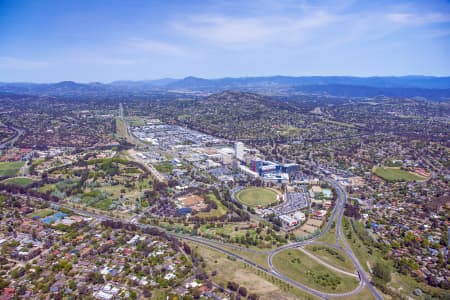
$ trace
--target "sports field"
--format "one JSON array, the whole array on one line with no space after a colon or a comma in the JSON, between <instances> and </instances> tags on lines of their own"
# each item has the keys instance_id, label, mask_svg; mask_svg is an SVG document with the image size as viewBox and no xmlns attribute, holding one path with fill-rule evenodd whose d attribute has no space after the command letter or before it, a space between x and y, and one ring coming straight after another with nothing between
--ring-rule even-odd
<instances>
[{"instance_id":1,"label":"sports field","mask_svg":"<svg viewBox=\"0 0 450 300\"><path fill-rule=\"evenodd\" d=\"M236 194L236 199L243 204L250 207L255 207L262 206L264 207L276 202L277 200L277 195L275 191L269 189L256 187L250 187L244 189L240 191Z\"/></svg>"},{"instance_id":2,"label":"sports field","mask_svg":"<svg viewBox=\"0 0 450 300\"><path fill-rule=\"evenodd\" d=\"M392 167L374 167L372 171L376 175L386 180L387 181L407 181L422 180L426 179L426 178L401 169L400 168Z\"/></svg>"}]
</instances>

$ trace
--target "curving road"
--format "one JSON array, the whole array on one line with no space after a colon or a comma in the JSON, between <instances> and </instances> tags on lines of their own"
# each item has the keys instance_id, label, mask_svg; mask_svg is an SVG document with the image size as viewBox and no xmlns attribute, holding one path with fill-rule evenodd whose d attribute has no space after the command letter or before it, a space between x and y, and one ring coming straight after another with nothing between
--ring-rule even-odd
<instances>
[{"instance_id":1,"label":"curving road","mask_svg":"<svg viewBox=\"0 0 450 300\"><path fill-rule=\"evenodd\" d=\"M375 288L371 283L369 277L362 267L360 263L353 252L345 237L343 236L341 222L342 224L342 218L344 211L342 210L339 214L336 224L337 231L336 236L336 243L347 255L351 259L357 270L360 276L361 281L365 283L371 292L374 297L378 300L383 300L383 298L379 292ZM338 198L343 198L344 204L347 200L347 194L339 184L335 183L334 187L338 194ZM343 241L344 247L339 244L339 240Z\"/></svg>"},{"instance_id":2,"label":"curving road","mask_svg":"<svg viewBox=\"0 0 450 300\"><path fill-rule=\"evenodd\" d=\"M0 125L8 127L10 129L14 130L15 132L14 136L11 137L2 143L0 145L0 149L7 148L5 147L12 146L10 147L14 146L15 142L19 139L22 134L23 136L24 131L25 130L21 129L6 125L0 122Z\"/></svg>"},{"instance_id":3,"label":"curving road","mask_svg":"<svg viewBox=\"0 0 450 300\"><path fill-rule=\"evenodd\" d=\"M287 244L270 251L257 250L218 242L199 237L170 232L163 228L156 226L137 223L133 223L141 229L148 228L157 228L164 231L167 234L178 238L194 242L212 248L229 256L238 259L259 270L275 277L287 283L311 294L323 299L342 297L346 297L358 294L366 285L377 300L382 300L383 298L370 282L370 279L360 264L342 233L341 224L345 206L347 199L346 193L338 183L329 179L325 179L334 189L337 194L337 199L336 204L327 223L321 233L308 240ZM349 257L353 263L355 267L359 281L358 287L353 290L345 293L328 293L317 290L294 280L280 273L273 264L273 257L278 253L284 250L293 248L302 247L310 244L320 244L339 249ZM232 252L224 247L256 253L268 254L268 261L269 269L254 262L246 258ZM111 220L115 221L126 222L125 220L118 218L74 208L70 206L58 203L54 203L55 206L69 209L78 214L103 220ZM335 244L316 241L329 231L336 218L336 235ZM33 198L36 200L46 201L38 198ZM338 242L343 241L344 247Z\"/></svg>"},{"instance_id":4,"label":"curving road","mask_svg":"<svg viewBox=\"0 0 450 300\"><path fill-rule=\"evenodd\" d=\"M325 181L333 187L337 194L337 198L336 205L324 229L320 234L306 241L298 242L282 246L270 252L268 258L268 263L272 273L277 274L285 280L288 281L289 278L279 273L273 263L273 257L280 252L287 249L300 247L318 242L314 242L328 232L336 218L336 231L335 244L331 244L323 243L339 249L348 256L353 263L356 269L360 282L359 286L354 290L347 293L336 294L332 294L319 291L303 285L299 283L292 284L315 295L322 298L335 297L344 297L354 295L360 292L365 285L369 288L373 295L378 300L382 300L383 298L371 283L368 275L367 275L357 259L348 243L342 234L341 224L347 198L346 192L344 190L338 183L330 179L325 179ZM344 244L345 248L339 243L340 239Z\"/></svg>"},{"instance_id":5,"label":"curving road","mask_svg":"<svg viewBox=\"0 0 450 300\"><path fill-rule=\"evenodd\" d=\"M273 257L278 253L284 250L289 249L301 247L311 244L316 243L315 240L319 239L327 233L330 229L333 223L336 218L341 219L342 218L346 200L341 194L340 192L337 192L337 199L336 204L327 223L324 228L319 235L315 236L308 240L289 244L280 247L270 252L268 258L268 262L271 272L283 277L286 280L290 279L279 272L276 268L273 263ZM306 291L316 296L324 299L328 299L330 297L345 297L349 296L354 295L360 292L366 283L361 277L358 268L355 266L357 270L360 282L357 288L352 291L345 293L328 293L317 290L314 289L297 282L294 285L301 289ZM338 184L333 181L325 180L334 187ZM329 245L337 248L337 245ZM338 240L338 237L335 239Z\"/></svg>"},{"instance_id":6,"label":"curving road","mask_svg":"<svg viewBox=\"0 0 450 300\"><path fill-rule=\"evenodd\" d=\"M354 277L358 278L358 275L354 273L344 270L334 266L314 255L302 247L298 248L298 249L306 255L310 257L310 258L323 265L330 269L334 270L335 272L343 274L347 276Z\"/></svg>"}]
</instances>

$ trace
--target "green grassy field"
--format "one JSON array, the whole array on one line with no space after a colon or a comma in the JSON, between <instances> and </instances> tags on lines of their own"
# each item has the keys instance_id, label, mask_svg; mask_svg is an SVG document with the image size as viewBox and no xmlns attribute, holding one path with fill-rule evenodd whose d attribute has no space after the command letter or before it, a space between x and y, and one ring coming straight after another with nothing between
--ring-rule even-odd
<instances>
[{"instance_id":1,"label":"green grassy field","mask_svg":"<svg viewBox=\"0 0 450 300\"><path fill-rule=\"evenodd\" d=\"M26 178L19 177L15 178L12 178L4 180L3 183L7 184L20 186L25 187L32 184L33 182L33 180L29 178Z\"/></svg>"},{"instance_id":2,"label":"green grassy field","mask_svg":"<svg viewBox=\"0 0 450 300\"><path fill-rule=\"evenodd\" d=\"M271 243L273 242L272 235L267 235L266 231L258 234L255 228L248 228L248 223L241 223L239 224L236 223L232 224L222 224L222 226L217 227L210 224L204 224L200 226L198 234L209 239L217 239L228 242L240 243L237 241L247 238L254 240L258 240L256 245L250 245L246 244L246 247L258 249L272 249L274 245Z\"/></svg>"},{"instance_id":3,"label":"green grassy field","mask_svg":"<svg viewBox=\"0 0 450 300\"><path fill-rule=\"evenodd\" d=\"M308 245L304 248L313 255L318 257L324 261L340 269L351 272L356 271L352 262L342 251L338 249L320 245Z\"/></svg>"},{"instance_id":4,"label":"green grassy field","mask_svg":"<svg viewBox=\"0 0 450 300\"><path fill-rule=\"evenodd\" d=\"M326 292L335 293L346 292L354 290L358 285L358 281L356 278L344 275L336 272L313 260L305 254L298 250L292 249L288 249L280 252L273 257L273 261L274 265L279 272L297 281L305 284L315 289Z\"/></svg>"},{"instance_id":5,"label":"green grassy field","mask_svg":"<svg viewBox=\"0 0 450 300\"><path fill-rule=\"evenodd\" d=\"M46 208L48 209L41 209L30 214L30 217L35 217L44 218L53 214L57 211L50 209Z\"/></svg>"},{"instance_id":6,"label":"green grassy field","mask_svg":"<svg viewBox=\"0 0 450 300\"><path fill-rule=\"evenodd\" d=\"M370 300L375 299L368 287L366 286L358 293L354 295L345 297L346 300ZM334 298L337 299L344 299L342 298Z\"/></svg>"},{"instance_id":7,"label":"green grassy field","mask_svg":"<svg viewBox=\"0 0 450 300\"><path fill-rule=\"evenodd\" d=\"M327 243L334 244L336 241L336 233L335 222L326 233L320 238L316 241L326 242Z\"/></svg>"},{"instance_id":8,"label":"green grassy field","mask_svg":"<svg viewBox=\"0 0 450 300\"><path fill-rule=\"evenodd\" d=\"M127 128L125 122L123 122L120 118L116 118L116 137L118 138L122 138L126 140L131 143L134 143L134 141L132 137L128 134Z\"/></svg>"},{"instance_id":9,"label":"green grassy field","mask_svg":"<svg viewBox=\"0 0 450 300\"><path fill-rule=\"evenodd\" d=\"M52 192L52 191L56 190L56 184L46 184L38 188L38 191L42 193L46 193L48 191Z\"/></svg>"},{"instance_id":10,"label":"green grassy field","mask_svg":"<svg viewBox=\"0 0 450 300\"><path fill-rule=\"evenodd\" d=\"M220 217L226 214L227 212L227 208L217 199L213 193L207 195L214 201L217 205L217 209L212 209L211 211L207 212L201 212L196 215L201 218L216 217Z\"/></svg>"},{"instance_id":11,"label":"green grassy field","mask_svg":"<svg viewBox=\"0 0 450 300\"><path fill-rule=\"evenodd\" d=\"M255 187L250 187L239 191L236 195L236 199L245 205L252 207L262 206L264 207L269 205L277 201L277 194L273 191L268 189Z\"/></svg>"},{"instance_id":12,"label":"green grassy field","mask_svg":"<svg viewBox=\"0 0 450 300\"><path fill-rule=\"evenodd\" d=\"M266 268L267 269L269 269L268 259L268 255L266 254L260 253L256 253L243 250L233 248L229 248L225 246L222 247L228 250L230 250L229 251L256 263Z\"/></svg>"},{"instance_id":13,"label":"green grassy field","mask_svg":"<svg viewBox=\"0 0 450 300\"><path fill-rule=\"evenodd\" d=\"M72 167L70 166L58 171L66 173L65 180L60 181L55 184L49 184L41 186L37 190L43 193L49 193L62 199L67 197L66 201L88 206L99 210L108 211L121 207L132 208L137 202L147 206L149 203L140 201L140 199L146 189L151 188L151 181L147 178L138 178L139 174L143 173L142 169L134 165L131 165L127 159L115 157L113 158L105 158L93 159L88 161L89 175L85 183L77 194L73 194L67 195L67 192L78 185L80 178L75 175ZM52 171L52 176L56 173ZM110 181L112 177L114 182Z\"/></svg>"},{"instance_id":14,"label":"green grassy field","mask_svg":"<svg viewBox=\"0 0 450 300\"><path fill-rule=\"evenodd\" d=\"M327 119L324 119L323 122L326 123L332 124L344 127L353 128L356 126L353 124L341 122Z\"/></svg>"},{"instance_id":15,"label":"green grassy field","mask_svg":"<svg viewBox=\"0 0 450 300\"><path fill-rule=\"evenodd\" d=\"M184 114L177 116L177 118L179 121L183 121L190 118L190 115L188 114Z\"/></svg>"},{"instance_id":16,"label":"green grassy field","mask_svg":"<svg viewBox=\"0 0 450 300\"><path fill-rule=\"evenodd\" d=\"M126 128L124 123L120 118L116 118L116 133L119 137L126 138L127 138Z\"/></svg>"},{"instance_id":17,"label":"green grassy field","mask_svg":"<svg viewBox=\"0 0 450 300\"><path fill-rule=\"evenodd\" d=\"M108 198L106 199L100 200L96 202L91 205L92 207L105 211L109 211L110 209L111 203L112 205L112 200Z\"/></svg>"},{"instance_id":18,"label":"green grassy field","mask_svg":"<svg viewBox=\"0 0 450 300\"><path fill-rule=\"evenodd\" d=\"M401 168L389 167L374 167L372 171L374 174L386 180L387 181L406 181L423 180L427 178L399 169Z\"/></svg>"},{"instance_id":19,"label":"green grassy field","mask_svg":"<svg viewBox=\"0 0 450 300\"><path fill-rule=\"evenodd\" d=\"M350 219L346 217L343 218L342 226L343 230L342 231L344 234L344 238L347 240L355 255L366 272L370 272L368 265L374 266L375 262L379 259L381 259L381 254L378 250L374 248L371 254L369 249L357 235L350 223ZM349 232L351 237L349 239Z\"/></svg>"},{"instance_id":20,"label":"green grassy field","mask_svg":"<svg viewBox=\"0 0 450 300\"><path fill-rule=\"evenodd\" d=\"M143 126L145 125L145 119L141 117L133 116L132 117L128 117L126 118L130 126L134 127Z\"/></svg>"},{"instance_id":21,"label":"green grassy field","mask_svg":"<svg viewBox=\"0 0 450 300\"><path fill-rule=\"evenodd\" d=\"M169 174L173 169L174 167L172 163L168 161L164 161L166 162L162 162L155 165L155 168L160 172Z\"/></svg>"},{"instance_id":22,"label":"green grassy field","mask_svg":"<svg viewBox=\"0 0 450 300\"><path fill-rule=\"evenodd\" d=\"M238 260L230 259L224 254L216 251L208 247L193 243L188 242L192 249L203 257L205 264L204 270L209 274L214 271L218 274L210 277L213 282L226 286L228 281L233 281L248 289L249 293L254 293L258 295L260 300L273 299L308 299L312 300L317 298L293 287L287 287L287 285L271 276L247 265Z\"/></svg>"},{"instance_id":23,"label":"green grassy field","mask_svg":"<svg viewBox=\"0 0 450 300\"><path fill-rule=\"evenodd\" d=\"M20 161L17 161L13 162L0 162L0 177L6 177L6 176L10 177L17 176L18 173L20 169L24 164L26 162Z\"/></svg>"},{"instance_id":24,"label":"green grassy field","mask_svg":"<svg viewBox=\"0 0 450 300\"><path fill-rule=\"evenodd\" d=\"M299 135L302 132L308 131L302 128L298 128L293 126L287 125L282 125L279 132L281 136L286 137L290 137Z\"/></svg>"}]
</instances>

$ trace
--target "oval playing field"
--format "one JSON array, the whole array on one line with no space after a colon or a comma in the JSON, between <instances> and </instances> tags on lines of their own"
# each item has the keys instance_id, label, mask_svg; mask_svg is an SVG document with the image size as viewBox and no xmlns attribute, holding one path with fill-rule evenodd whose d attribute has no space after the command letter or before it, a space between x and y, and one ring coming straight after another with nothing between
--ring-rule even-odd
<instances>
[{"instance_id":1,"label":"oval playing field","mask_svg":"<svg viewBox=\"0 0 450 300\"><path fill-rule=\"evenodd\" d=\"M277 193L274 191L269 189L256 187L251 187L243 189L236 194L236 199L243 204L250 207L256 207L260 206L265 207L277 201Z\"/></svg>"}]
</instances>

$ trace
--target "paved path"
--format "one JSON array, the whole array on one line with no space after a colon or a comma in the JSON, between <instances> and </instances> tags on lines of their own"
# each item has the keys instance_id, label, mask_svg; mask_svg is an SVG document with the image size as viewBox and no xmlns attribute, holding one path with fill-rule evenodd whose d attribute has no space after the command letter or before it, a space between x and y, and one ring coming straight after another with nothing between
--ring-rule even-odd
<instances>
[{"instance_id":1,"label":"paved path","mask_svg":"<svg viewBox=\"0 0 450 300\"><path fill-rule=\"evenodd\" d=\"M330 269L334 270L334 271L345 275L348 276L359 278L357 274L346 271L336 267L323 260L304 249L304 248L301 247L297 248L297 249L305 254L317 262L325 266Z\"/></svg>"}]
</instances>

